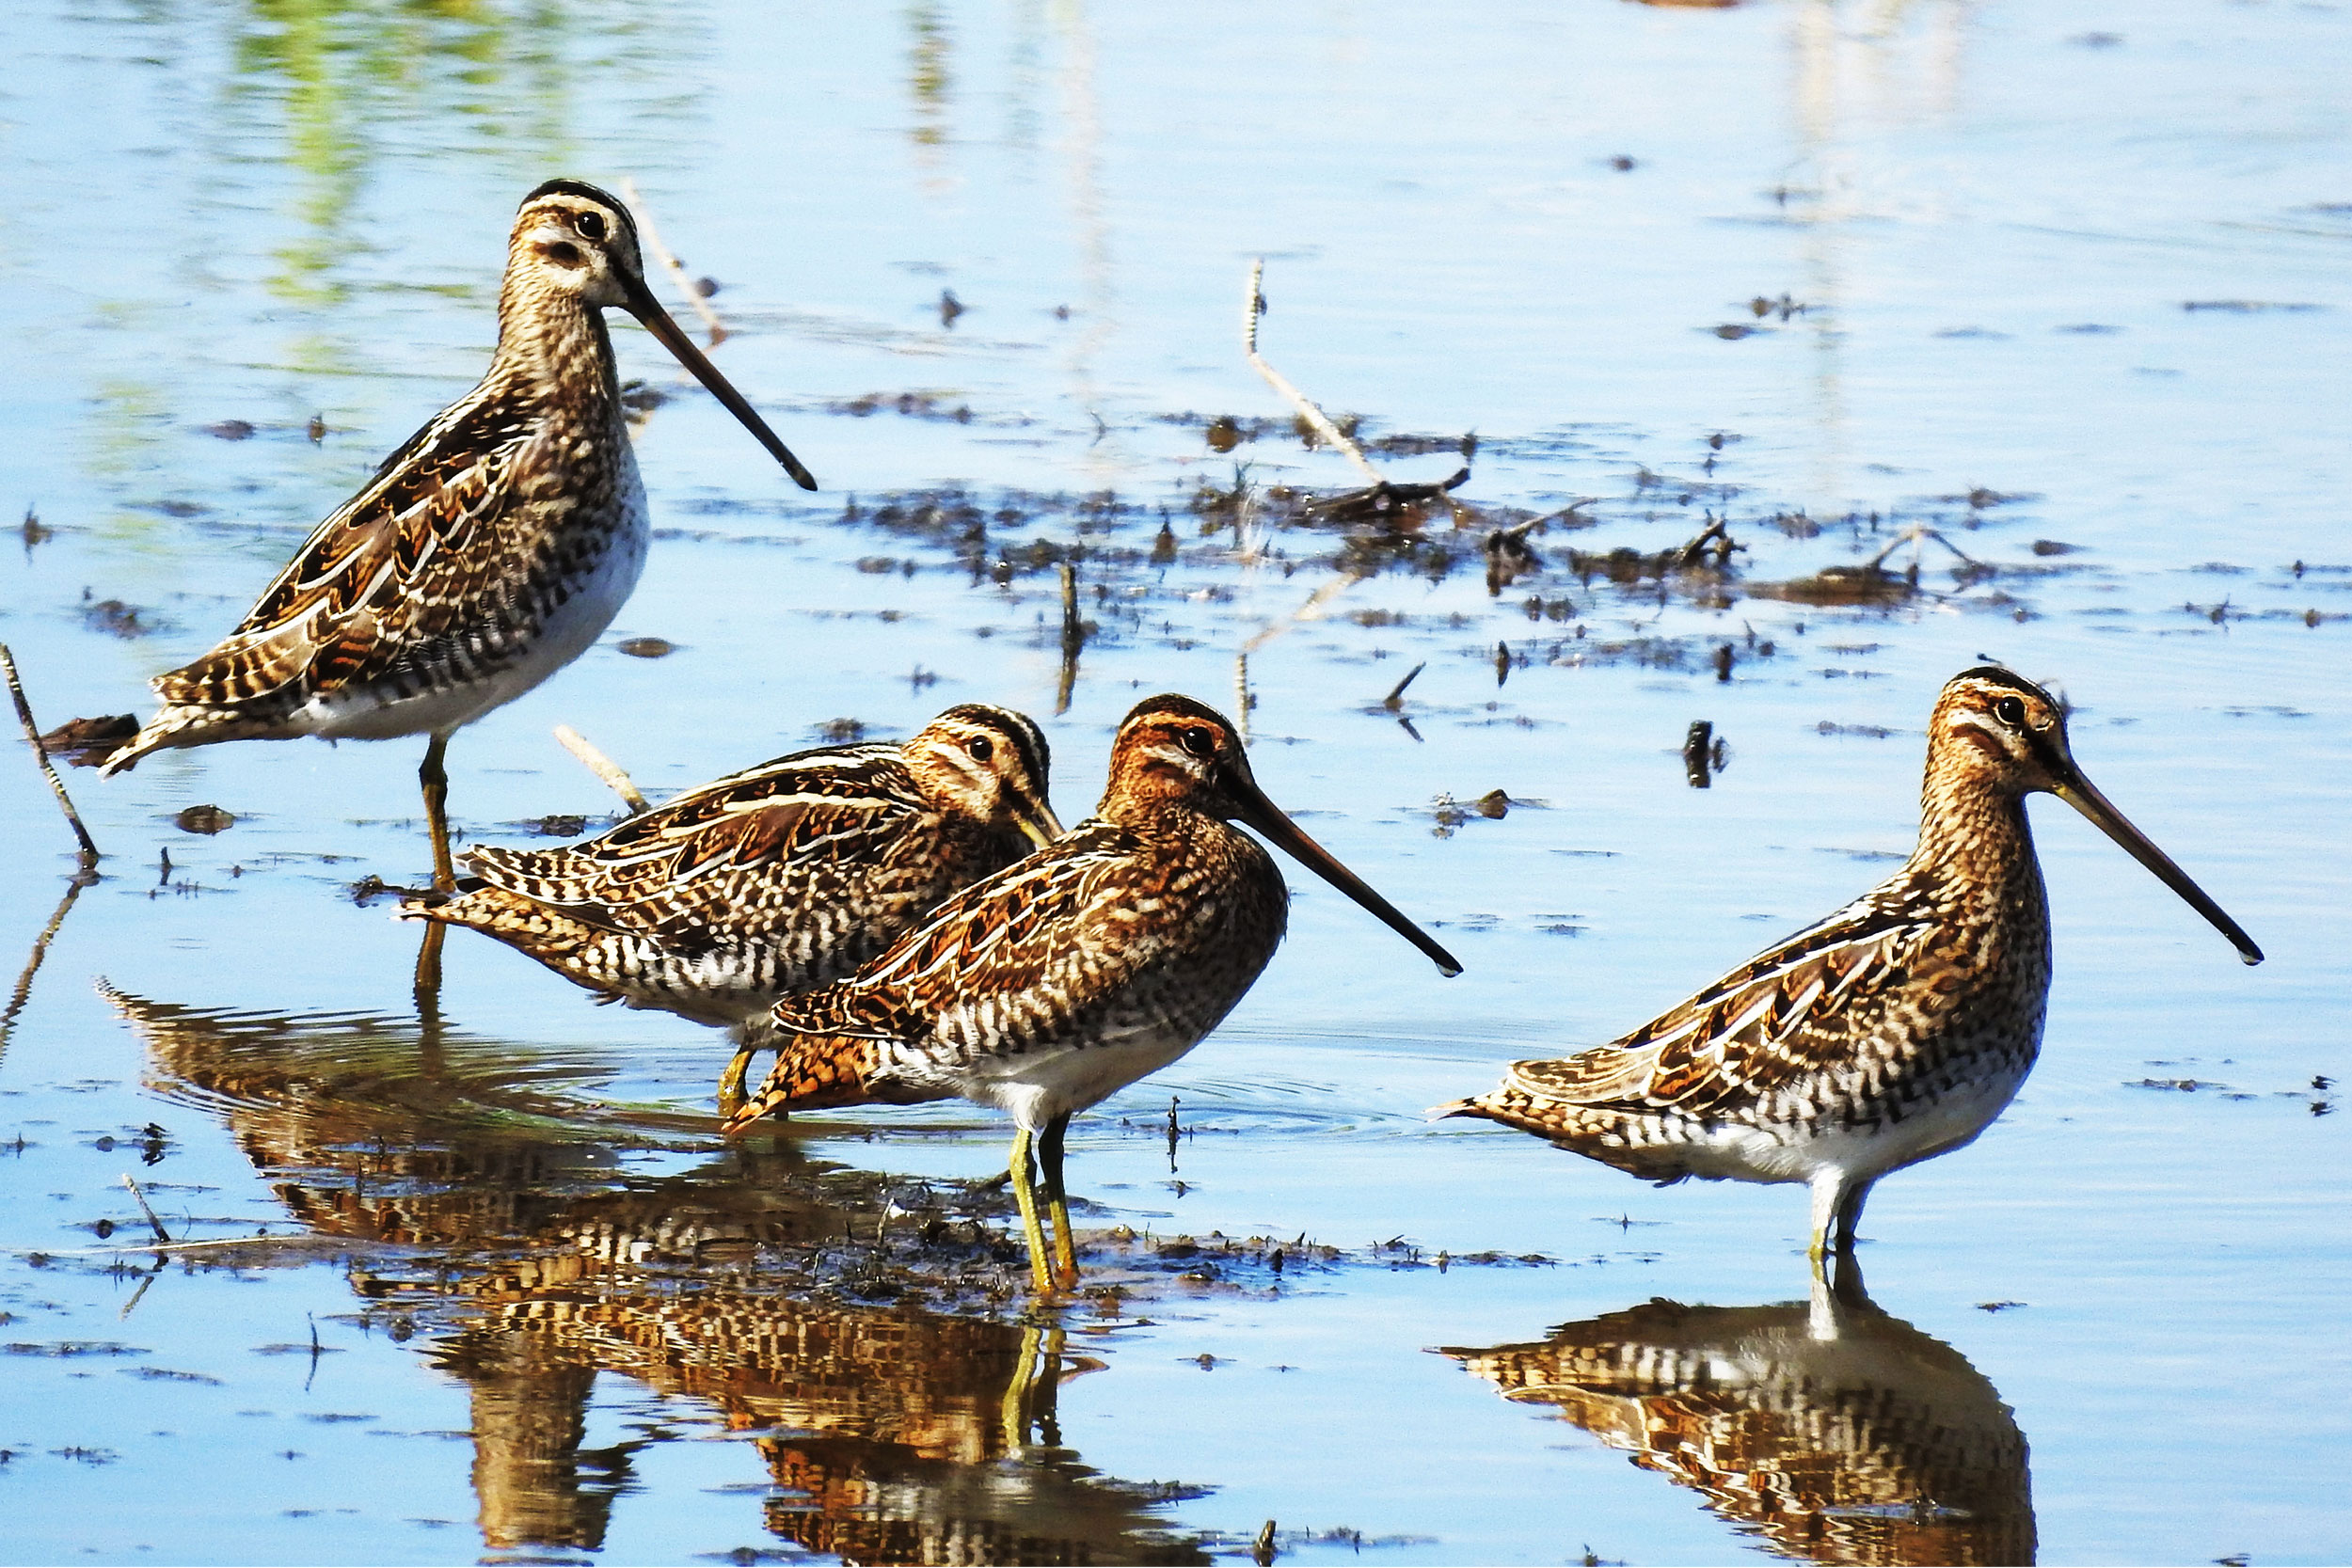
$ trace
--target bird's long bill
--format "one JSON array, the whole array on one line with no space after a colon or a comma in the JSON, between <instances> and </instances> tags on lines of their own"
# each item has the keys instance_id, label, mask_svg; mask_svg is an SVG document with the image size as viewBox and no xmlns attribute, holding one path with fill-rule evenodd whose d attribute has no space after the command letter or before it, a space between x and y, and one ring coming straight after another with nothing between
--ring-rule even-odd
<instances>
[{"instance_id":1,"label":"bird's long bill","mask_svg":"<svg viewBox=\"0 0 2352 1568\"><path fill-rule=\"evenodd\" d=\"M1065 834L1065 831L1048 801L1039 799L1023 801L1016 812L1016 826L1038 848L1044 848Z\"/></svg>"},{"instance_id":2,"label":"bird's long bill","mask_svg":"<svg viewBox=\"0 0 2352 1568\"><path fill-rule=\"evenodd\" d=\"M2251 965L2261 962L2265 955L2243 929L2143 833L2133 825L2077 770L2069 769L2072 776L2059 784L2054 791L2164 882L2234 944L2244 963Z\"/></svg>"},{"instance_id":3,"label":"bird's long bill","mask_svg":"<svg viewBox=\"0 0 2352 1568\"><path fill-rule=\"evenodd\" d=\"M628 285L628 309L767 448L800 487L813 492L818 488L817 481L750 404L686 335L641 281Z\"/></svg>"},{"instance_id":4,"label":"bird's long bill","mask_svg":"<svg viewBox=\"0 0 2352 1568\"><path fill-rule=\"evenodd\" d=\"M1241 806L1240 819L1384 922L1433 960L1448 978L1461 973L1461 966L1453 956L1295 825L1247 779L1229 779L1228 787Z\"/></svg>"}]
</instances>

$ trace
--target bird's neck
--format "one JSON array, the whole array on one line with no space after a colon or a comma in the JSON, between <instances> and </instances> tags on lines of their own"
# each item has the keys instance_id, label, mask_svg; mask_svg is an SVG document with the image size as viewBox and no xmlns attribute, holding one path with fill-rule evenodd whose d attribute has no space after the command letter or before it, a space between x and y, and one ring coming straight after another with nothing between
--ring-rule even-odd
<instances>
[{"instance_id":1,"label":"bird's neck","mask_svg":"<svg viewBox=\"0 0 2352 1568\"><path fill-rule=\"evenodd\" d=\"M534 287L511 272L501 293L499 341L489 377L506 384L532 388L548 401L618 419L619 390L616 361L600 308L589 305L574 294Z\"/></svg>"},{"instance_id":2,"label":"bird's neck","mask_svg":"<svg viewBox=\"0 0 2352 1568\"><path fill-rule=\"evenodd\" d=\"M1923 788L1919 837L1907 869L1934 878L1962 902L1979 903L2007 919L2046 927L2046 898L2022 796L1974 773L1942 778L1931 771Z\"/></svg>"},{"instance_id":3,"label":"bird's neck","mask_svg":"<svg viewBox=\"0 0 2352 1568\"><path fill-rule=\"evenodd\" d=\"M1148 837L1192 834L1219 819L1203 811L1183 791L1153 787L1153 781L1146 781L1141 786L1117 780L1100 801L1095 815L1100 818Z\"/></svg>"}]
</instances>

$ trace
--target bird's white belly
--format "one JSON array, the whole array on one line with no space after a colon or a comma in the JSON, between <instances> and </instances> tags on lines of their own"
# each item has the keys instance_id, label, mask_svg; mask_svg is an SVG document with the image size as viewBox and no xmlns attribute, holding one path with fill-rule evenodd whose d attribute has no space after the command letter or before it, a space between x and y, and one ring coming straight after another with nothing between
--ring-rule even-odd
<instances>
[{"instance_id":1,"label":"bird's white belly","mask_svg":"<svg viewBox=\"0 0 2352 1568\"><path fill-rule=\"evenodd\" d=\"M1062 1048L984 1061L965 1070L953 1091L970 1101L1002 1109L1025 1129L1035 1131L1057 1116L1086 1110L1129 1085L1178 1060L1195 1046L1199 1037L1145 1027L1080 1048Z\"/></svg>"},{"instance_id":2,"label":"bird's white belly","mask_svg":"<svg viewBox=\"0 0 2352 1568\"><path fill-rule=\"evenodd\" d=\"M622 525L592 575L558 606L520 657L479 681L386 704L369 692L329 692L314 697L292 717L291 729L328 738L379 739L431 733L447 734L527 693L592 646L631 594L645 564L650 521L632 453L625 459Z\"/></svg>"},{"instance_id":3,"label":"bird's white belly","mask_svg":"<svg viewBox=\"0 0 2352 1568\"><path fill-rule=\"evenodd\" d=\"M1726 1122L1714 1125L1708 1136L1688 1148L1687 1162L1693 1175L1758 1182L1810 1182L1826 1171L1868 1180L1964 1145L1979 1134L2011 1101L2031 1065L2028 1059L2016 1069L1948 1091L1898 1121L1858 1127L1828 1126L1804 1131Z\"/></svg>"}]
</instances>

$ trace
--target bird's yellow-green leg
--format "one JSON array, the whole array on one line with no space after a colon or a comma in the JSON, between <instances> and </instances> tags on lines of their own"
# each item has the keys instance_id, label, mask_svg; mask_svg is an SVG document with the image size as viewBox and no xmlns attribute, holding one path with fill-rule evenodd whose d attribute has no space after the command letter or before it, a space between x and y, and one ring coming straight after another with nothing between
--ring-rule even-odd
<instances>
[{"instance_id":1,"label":"bird's yellow-green leg","mask_svg":"<svg viewBox=\"0 0 2352 1568\"><path fill-rule=\"evenodd\" d=\"M420 776L433 847L436 890L446 895L455 891L454 870L449 841L446 813L447 778L443 764L448 736L437 734L430 738ZM448 928L440 922L427 922L414 975L414 990L421 996L437 993L442 979L441 953Z\"/></svg>"},{"instance_id":2,"label":"bird's yellow-green leg","mask_svg":"<svg viewBox=\"0 0 2352 1568\"><path fill-rule=\"evenodd\" d=\"M1057 1286L1063 1291L1075 1291L1079 1275L1063 1172L1064 1137L1072 1117L1066 1113L1051 1119L1041 1133L1039 1148L1039 1163L1044 1178L1049 1214L1054 1227L1054 1259Z\"/></svg>"},{"instance_id":3,"label":"bird's yellow-green leg","mask_svg":"<svg viewBox=\"0 0 2352 1568\"><path fill-rule=\"evenodd\" d=\"M1034 1288L1039 1294L1049 1294L1054 1283L1048 1270L1046 1243L1041 1226L1033 1182L1032 1159L1032 1134L1027 1128L1017 1129L1009 1164L1010 1180L1021 1216L1032 1271Z\"/></svg>"},{"instance_id":4,"label":"bird's yellow-green leg","mask_svg":"<svg viewBox=\"0 0 2352 1568\"><path fill-rule=\"evenodd\" d=\"M1817 1275L1822 1275L1833 1259L1851 1259L1853 1254L1860 1213L1871 1185L1870 1180L1853 1180L1839 1172L1824 1171L1811 1182L1811 1229L1807 1258Z\"/></svg>"},{"instance_id":5,"label":"bird's yellow-green leg","mask_svg":"<svg viewBox=\"0 0 2352 1568\"><path fill-rule=\"evenodd\" d=\"M420 773L433 850L435 887L442 894L455 892L455 878L446 812L448 783L444 763L448 736L437 733L430 737Z\"/></svg>"},{"instance_id":6,"label":"bird's yellow-green leg","mask_svg":"<svg viewBox=\"0 0 2352 1568\"><path fill-rule=\"evenodd\" d=\"M1011 1453L1027 1445L1031 1425L1029 1410L1031 1392L1036 1381L1038 1357L1043 1331L1037 1325L1024 1327L1017 1366L1001 1402L1000 1418L1007 1452Z\"/></svg>"},{"instance_id":7,"label":"bird's yellow-green leg","mask_svg":"<svg viewBox=\"0 0 2352 1568\"><path fill-rule=\"evenodd\" d=\"M1825 1278L1824 1269L1828 1258L1831 1231L1835 1224L1844 1183L1836 1172L1823 1171L1815 1176L1810 1184L1810 1230L1807 1253L1808 1261L1815 1275Z\"/></svg>"},{"instance_id":8,"label":"bird's yellow-green leg","mask_svg":"<svg viewBox=\"0 0 2352 1568\"><path fill-rule=\"evenodd\" d=\"M723 1117L730 1117L746 1103L745 1083L754 1053L751 1047L739 1044L719 1082L717 1096L719 1114Z\"/></svg>"},{"instance_id":9,"label":"bird's yellow-green leg","mask_svg":"<svg viewBox=\"0 0 2352 1568\"><path fill-rule=\"evenodd\" d=\"M437 996L442 978L441 952L448 927L440 922L427 922L416 965L413 988L415 994L421 998Z\"/></svg>"}]
</instances>

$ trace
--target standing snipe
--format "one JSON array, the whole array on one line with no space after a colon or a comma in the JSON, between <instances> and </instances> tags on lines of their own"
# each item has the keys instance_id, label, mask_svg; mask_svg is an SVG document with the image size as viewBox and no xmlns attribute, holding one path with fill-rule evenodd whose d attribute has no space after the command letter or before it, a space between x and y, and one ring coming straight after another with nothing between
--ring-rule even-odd
<instances>
[{"instance_id":1,"label":"standing snipe","mask_svg":"<svg viewBox=\"0 0 2352 1568\"><path fill-rule=\"evenodd\" d=\"M470 876L456 898L408 900L405 914L485 932L595 991L719 1025L737 1024L780 999L852 974L942 899L1061 835L1047 796L1049 753L1044 736L1024 714L973 704L947 710L907 742L802 751L693 789L585 843L537 851L479 847L467 855ZM739 1099L752 1045L742 1042L723 1084L722 1096Z\"/></svg>"},{"instance_id":2,"label":"standing snipe","mask_svg":"<svg viewBox=\"0 0 2352 1568\"><path fill-rule=\"evenodd\" d=\"M1454 958L1293 824L1258 788L1234 727L1213 710L1185 697L1166 694L1141 702L1123 721L1113 746L1109 783L1096 816L1058 841L946 901L853 979L779 1004L772 1015L785 1037L770 1078L724 1124L734 1133L773 1112L871 1102L908 1103L960 1097L1009 1112L1017 1125L1009 1167L1038 1290L1074 1285L1076 1267L1063 1181L1063 1138L1072 1116L1186 1053L1240 1000L1270 959L1285 930L1288 893L1273 857L1228 819L1252 827L1411 941L1450 976L1460 970ZM1033 1185L1032 1148L1057 1228L1055 1268L1049 1269Z\"/></svg>"},{"instance_id":3,"label":"standing snipe","mask_svg":"<svg viewBox=\"0 0 2352 1568\"><path fill-rule=\"evenodd\" d=\"M103 764L111 775L153 751L238 739L430 737L421 774L439 888L454 886L446 823L445 746L454 730L533 688L593 643L634 588L646 552L648 519L602 311L626 309L710 389L804 488L816 482L664 311L644 282L635 225L623 203L581 182L553 180L525 198L511 231L495 356L483 381L393 451L361 491L322 523L228 639L194 662L153 678L163 708Z\"/></svg>"},{"instance_id":4,"label":"standing snipe","mask_svg":"<svg viewBox=\"0 0 2352 1568\"><path fill-rule=\"evenodd\" d=\"M1664 1185L1690 1177L1809 1184L1812 1199L1811 1255L1819 1266L1835 1226L1836 1251L1849 1254L1867 1193L1881 1175L1970 1143L2011 1100L2038 1055L2050 973L2047 902L2024 809L2025 795L2045 790L2075 807L2219 929L2250 965L2263 956L2243 930L2092 786L2071 757L2062 705L2042 689L1999 667L1963 672L1946 686L1931 714L1918 845L1902 869L1851 904L1789 938L1628 1037L1570 1057L1515 1063L1500 1089L1439 1108L1440 1114L1486 1117L1549 1138L1562 1147Z\"/></svg>"}]
</instances>

